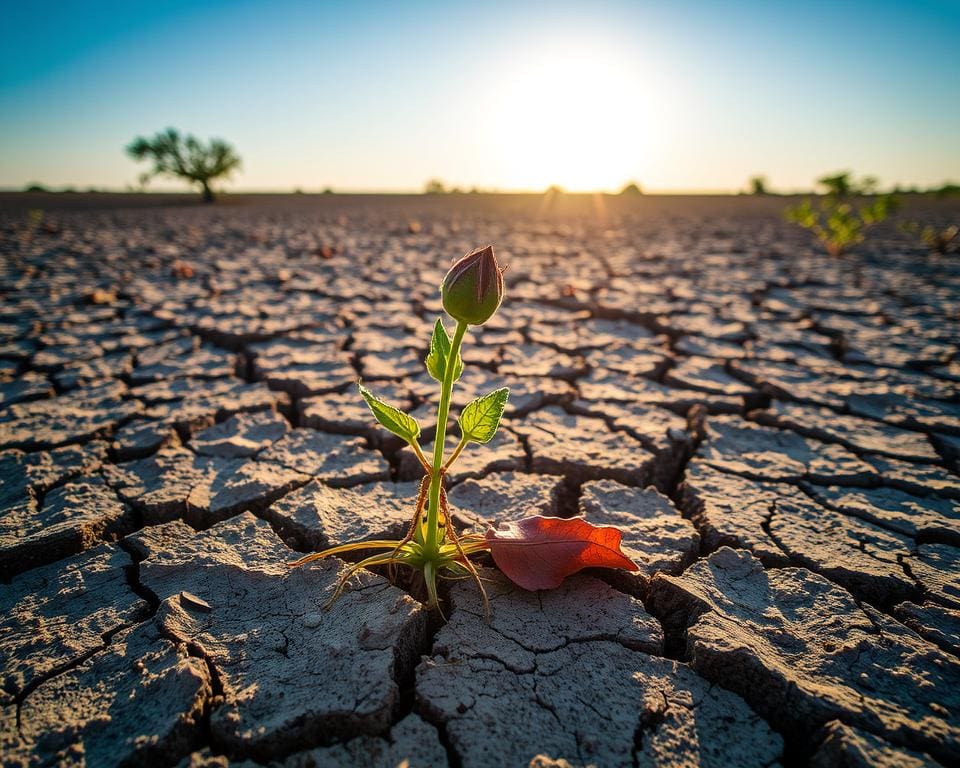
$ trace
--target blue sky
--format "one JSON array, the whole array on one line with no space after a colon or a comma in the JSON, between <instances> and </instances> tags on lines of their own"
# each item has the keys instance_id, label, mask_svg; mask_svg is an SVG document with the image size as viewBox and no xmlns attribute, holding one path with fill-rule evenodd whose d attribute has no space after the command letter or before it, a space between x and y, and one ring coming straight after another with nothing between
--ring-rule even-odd
<instances>
[{"instance_id":1,"label":"blue sky","mask_svg":"<svg viewBox=\"0 0 960 768\"><path fill-rule=\"evenodd\" d=\"M804 188L823 172L847 168L893 183L930 185L960 177L960 80L956 43L960 36L960 2L779 2L529 2L299 2L291 0L216 2L57 2L0 0L0 187L22 187L26 182L119 188L135 181L141 168L122 153L131 138L172 125L201 137L220 136L234 143L245 162L231 189L417 190L432 176L463 186L540 189L554 182L570 189L615 189L632 178L651 190L736 190L753 174L764 173L776 189Z\"/></svg>"}]
</instances>

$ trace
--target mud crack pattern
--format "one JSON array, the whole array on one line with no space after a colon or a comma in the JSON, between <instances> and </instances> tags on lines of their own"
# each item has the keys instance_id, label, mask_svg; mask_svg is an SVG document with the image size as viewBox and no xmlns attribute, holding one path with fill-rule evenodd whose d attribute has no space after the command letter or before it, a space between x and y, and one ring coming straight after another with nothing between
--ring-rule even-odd
<instances>
[{"instance_id":1,"label":"mud crack pattern","mask_svg":"<svg viewBox=\"0 0 960 768\"><path fill-rule=\"evenodd\" d=\"M216 207L127 206L86 197L28 215L22 198L8 196L0 220L0 749L3 765L336 766L946 766L960 764L960 260L923 253L891 227L844 260L827 259L779 219L777 200L638 200L516 197L262 198ZM345 564L338 560L292 572L284 564L300 554L347 541L402 536L417 487L418 463L407 447L377 428L353 388L357 379L418 418L425 436L432 434L436 389L421 364L439 305L437 287L451 259L490 241L505 264L508 299L492 322L470 332L454 408L499 385L512 388L502 431L487 447L468 451L448 479L456 526L475 529L533 514L573 516L620 527L639 574L581 573L553 592L524 593L483 563L494 614L489 625L470 583L444 586L444 616L428 615L415 582L362 571L331 613L322 608ZM949 223L959 206L933 200L910 214Z\"/></svg>"}]
</instances>

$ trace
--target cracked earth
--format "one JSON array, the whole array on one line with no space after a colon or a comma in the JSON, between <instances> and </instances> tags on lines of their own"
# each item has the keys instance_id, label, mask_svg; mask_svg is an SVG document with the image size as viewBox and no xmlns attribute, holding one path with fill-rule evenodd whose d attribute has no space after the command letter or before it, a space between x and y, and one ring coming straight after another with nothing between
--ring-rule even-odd
<instances>
[{"instance_id":1,"label":"cracked earth","mask_svg":"<svg viewBox=\"0 0 960 768\"><path fill-rule=\"evenodd\" d=\"M782 201L743 198L614 200L472 197L352 198L252 198L239 205L122 208L92 201L31 215L12 197L0 215L0 749L3 766L480 766L707 766L714 767L957 766L960 755L960 258L927 255L891 226L843 261L826 258L777 217ZM506 265L507 301L488 325L470 330L463 352L468 369L454 393L454 412L483 391L511 387L503 429L488 446L472 446L448 478L455 525L474 530L537 513L619 526L639 573L585 571L551 592L525 593L482 562L494 614L488 623L470 582L445 584L443 616L428 614L415 583L361 571L331 612L322 609L347 564L335 559L292 571L285 564L305 553L353 540L402 537L416 493L420 465L407 446L378 428L354 389L357 380L417 417L430 440L438 390L421 363L440 304L437 287L451 260L488 241ZM948 223L958 203L914 203L912 213Z\"/></svg>"}]
</instances>

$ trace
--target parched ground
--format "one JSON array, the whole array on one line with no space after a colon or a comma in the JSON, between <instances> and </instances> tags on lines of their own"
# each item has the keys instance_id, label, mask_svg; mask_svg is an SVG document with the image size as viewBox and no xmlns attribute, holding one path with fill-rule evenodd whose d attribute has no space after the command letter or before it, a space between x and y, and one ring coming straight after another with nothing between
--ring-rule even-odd
<instances>
[{"instance_id":1,"label":"parched ground","mask_svg":"<svg viewBox=\"0 0 960 768\"><path fill-rule=\"evenodd\" d=\"M854 256L831 261L779 217L783 198L289 197L236 199L212 208L152 198L9 196L0 199L0 752L4 766L123 765L452 766L950 766L960 762L960 255L936 258L888 226ZM451 259L489 241L507 266L508 299L494 320L469 335L455 405L503 384L513 392L501 434L487 447L471 447L449 481L457 524L477 528L538 512L618 525L640 574L597 572L574 576L553 592L524 593L485 565L494 612L489 625L470 583L448 584L443 617L426 614L415 585L364 572L330 613L321 609L346 565L336 560L292 571L284 563L330 544L401 534L417 492L417 462L374 423L354 390L356 379L417 416L430 440L436 387L421 364L439 304L437 287ZM910 202L905 216L944 223L958 219L960 203Z\"/></svg>"}]
</instances>

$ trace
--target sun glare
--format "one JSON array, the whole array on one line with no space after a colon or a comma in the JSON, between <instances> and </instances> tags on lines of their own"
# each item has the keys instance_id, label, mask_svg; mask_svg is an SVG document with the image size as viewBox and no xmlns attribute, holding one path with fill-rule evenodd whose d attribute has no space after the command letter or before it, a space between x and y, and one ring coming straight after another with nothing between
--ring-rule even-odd
<instances>
[{"instance_id":1,"label":"sun glare","mask_svg":"<svg viewBox=\"0 0 960 768\"><path fill-rule=\"evenodd\" d=\"M558 46L539 51L511 67L498 84L491 113L497 116L492 135L494 161L505 186L516 189L542 189L555 183L570 191L613 190L632 178L642 176L653 148L652 121L656 119L653 93L643 87L638 63L597 45L589 49Z\"/></svg>"}]
</instances>

